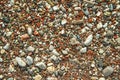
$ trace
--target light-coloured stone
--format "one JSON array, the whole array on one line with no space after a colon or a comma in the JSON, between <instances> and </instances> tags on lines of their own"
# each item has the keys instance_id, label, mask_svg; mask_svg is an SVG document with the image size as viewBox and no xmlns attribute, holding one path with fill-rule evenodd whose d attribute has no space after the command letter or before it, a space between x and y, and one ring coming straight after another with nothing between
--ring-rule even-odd
<instances>
[{"instance_id":1,"label":"light-coloured stone","mask_svg":"<svg viewBox=\"0 0 120 80\"><path fill-rule=\"evenodd\" d=\"M31 35L32 35L32 31L33 32L31 27L28 27L27 30L28 34Z\"/></svg>"},{"instance_id":2,"label":"light-coloured stone","mask_svg":"<svg viewBox=\"0 0 120 80\"><path fill-rule=\"evenodd\" d=\"M15 59L20 67L25 67L26 65L26 64L20 57L16 57Z\"/></svg>"},{"instance_id":3,"label":"light-coloured stone","mask_svg":"<svg viewBox=\"0 0 120 80\"><path fill-rule=\"evenodd\" d=\"M53 66L49 66L48 68L47 66L47 71L52 74L55 70L55 67Z\"/></svg>"},{"instance_id":4,"label":"light-coloured stone","mask_svg":"<svg viewBox=\"0 0 120 80\"><path fill-rule=\"evenodd\" d=\"M39 62L35 64L36 66L43 70L47 68L45 63L43 62Z\"/></svg>"},{"instance_id":5,"label":"light-coloured stone","mask_svg":"<svg viewBox=\"0 0 120 80\"><path fill-rule=\"evenodd\" d=\"M76 38L71 38L70 40L70 44L75 45L75 44L79 44L79 40L78 42Z\"/></svg>"},{"instance_id":6,"label":"light-coloured stone","mask_svg":"<svg viewBox=\"0 0 120 80\"><path fill-rule=\"evenodd\" d=\"M5 53L5 50L3 49L1 49L0 53L3 54Z\"/></svg>"},{"instance_id":7,"label":"light-coloured stone","mask_svg":"<svg viewBox=\"0 0 120 80\"><path fill-rule=\"evenodd\" d=\"M64 18L61 22L62 25L65 25L67 22L66 18L65 20Z\"/></svg>"},{"instance_id":8,"label":"light-coloured stone","mask_svg":"<svg viewBox=\"0 0 120 80\"><path fill-rule=\"evenodd\" d=\"M32 78L35 80L42 80L42 76L38 74L34 76L36 77Z\"/></svg>"},{"instance_id":9,"label":"light-coloured stone","mask_svg":"<svg viewBox=\"0 0 120 80\"><path fill-rule=\"evenodd\" d=\"M27 51L33 52L35 49L34 47L30 46L27 48Z\"/></svg>"},{"instance_id":10,"label":"light-coloured stone","mask_svg":"<svg viewBox=\"0 0 120 80\"><path fill-rule=\"evenodd\" d=\"M99 78L99 80L106 80L104 79L106 78L103 77Z\"/></svg>"},{"instance_id":11,"label":"light-coloured stone","mask_svg":"<svg viewBox=\"0 0 120 80\"><path fill-rule=\"evenodd\" d=\"M93 34L89 35L86 39L84 43L86 46L90 45L93 39L93 35L91 35Z\"/></svg>"},{"instance_id":12,"label":"light-coloured stone","mask_svg":"<svg viewBox=\"0 0 120 80\"><path fill-rule=\"evenodd\" d=\"M9 68L8 68L10 72L14 72L15 70L13 66L11 65L9 65Z\"/></svg>"},{"instance_id":13,"label":"light-coloured stone","mask_svg":"<svg viewBox=\"0 0 120 80\"><path fill-rule=\"evenodd\" d=\"M101 23L100 21L97 25L97 29L99 29L103 27L102 21Z\"/></svg>"},{"instance_id":14,"label":"light-coloured stone","mask_svg":"<svg viewBox=\"0 0 120 80\"><path fill-rule=\"evenodd\" d=\"M106 76L108 76L112 74L114 70L111 66L107 66L103 71L103 75Z\"/></svg>"},{"instance_id":15,"label":"light-coloured stone","mask_svg":"<svg viewBox=\"0 0 120 80\"><path fill-rule=\"evenodd\" d=\"M10 48L10 44L8 42L3 48L3 49L8 50Z\"/></svg>"},{"instance_id":16,"label":"light-coloured stone","mask_svg":"<svg viewBox=\"0 0 120 80\"><path fill-rule=\"evenodd\" d=\"M8 37L12 35L12 32L7 32L6 35Z\"/></svg>"},{"instance_id":17,"label":"light-coloured stone","mask_svg":"<svg viewBox=\"0 0 120 80\"><path fill-rule=\"evenodd\" d=\"M65 55L69 54L68 53L68 51L66 50L62 50L62 53Z\"/></svg>"},{"instance_id":18,"label":"light-coloured stone","mask_svg":"<svg viewBox=\"0 0 120 80\"><path fill-rule=\"evenodd\" d=\"M80 49L80 53L86 53L87 51L87 47L82 48Z\"/></svg>"},{"instance_id":19,"label":"light-coloured stone","mask_svg":"<svg viewBox=\"0 0 120 80\"><path fill-rule=\"evenodd\" d=\"M33 63L33 58L31 56L27 56L26 59L28 65L34 64Z\"/></svg>"},{"instance_id":20,"label":"light-coloured stone","mask_svg":"<svg viewBox=\"0 0 120 80\"><path fill-rule=\"evenodd\" d=\"M54 55L59 56L60 55L55 48L52 52Z\"/></svg>"}]
</instances>

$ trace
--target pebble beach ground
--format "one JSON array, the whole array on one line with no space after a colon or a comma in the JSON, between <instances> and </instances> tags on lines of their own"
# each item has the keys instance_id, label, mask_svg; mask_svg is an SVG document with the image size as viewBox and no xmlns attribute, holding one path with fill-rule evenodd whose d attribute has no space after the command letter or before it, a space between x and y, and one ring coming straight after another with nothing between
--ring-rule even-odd
<instances>
[{"instance_id":1,"label":"pebble beach ground","mask_svg":"<svg viewBox=\"0 0 120 80\"><path fill-rule=\"evenodd\" d=\"M120 80L120 0L0 0L0 80Z\"/></svg>"}]
</instances>

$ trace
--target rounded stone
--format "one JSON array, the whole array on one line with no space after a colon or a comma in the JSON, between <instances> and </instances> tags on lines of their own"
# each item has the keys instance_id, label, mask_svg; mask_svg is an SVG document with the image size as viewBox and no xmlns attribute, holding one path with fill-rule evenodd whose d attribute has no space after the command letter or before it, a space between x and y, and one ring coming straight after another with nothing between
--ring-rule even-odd
<instances>
[{"instance_id":1,"label":"rounded stone","mask_svg":"<svg viewBox=\"0 0 120 80\"><path fill-rule=\"evenodd\" d=\"M47 68L45 63L43 62L39 62L35 64L37 67L43 70Z\"/></svg>"},{"instance_id":2,"label":"rounded stone","mask_svg":"<svg viewBox=\"0 0 120 80\"><path fill-rule=\"evenodd\" d=\"M26 64L20 57L16 57L15 59L20 67L25 67L26 65Z\"/></svg>"},{"instance_id":3,"label":"rounded stone","mask_svg":"<svg viewBox=\"0 0 120 80\"><path fill-rule=\"evenodd\" d=\"M28 65L34 64L33 63L33 58L31 56L27 56L26 59Z\"/></svg>"},{"instance_id":4,"label":"rounded stone","mask_svg":"<svg viewBox=\"0 0 120 80\"><path fill-rule=\"evenodd\" d=\"M103 75L106 76L108 76L112 74L114 70L111 66L107 66L103 71Z\"/></svg>"}]
</instances>

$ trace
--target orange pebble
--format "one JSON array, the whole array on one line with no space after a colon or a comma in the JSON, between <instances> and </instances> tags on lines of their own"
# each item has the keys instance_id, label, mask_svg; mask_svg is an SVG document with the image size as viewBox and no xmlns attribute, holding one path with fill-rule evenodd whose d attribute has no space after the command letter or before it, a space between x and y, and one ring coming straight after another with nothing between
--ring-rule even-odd
<instances>
[{"instance_id":1,"label":"orange pebble","mask_svg":"<svg viewBox=\"0 0 120 80\"><path fill-rule=\"evenodd\" d=\"M28 34L24 34L22 35L21 36L21 40L25 40L29 38L29 35Z\"/></svg>"},{"instance_id":2,"label":"orange pebble","mask_svg":"<svg viewBox=\"0 0 120 80\"><path fill-rule=\"evenodd\" d=\"M40 34L36 31L35 30L33 34L36 36L38 36Z\"/></svg>"}]
</instances>

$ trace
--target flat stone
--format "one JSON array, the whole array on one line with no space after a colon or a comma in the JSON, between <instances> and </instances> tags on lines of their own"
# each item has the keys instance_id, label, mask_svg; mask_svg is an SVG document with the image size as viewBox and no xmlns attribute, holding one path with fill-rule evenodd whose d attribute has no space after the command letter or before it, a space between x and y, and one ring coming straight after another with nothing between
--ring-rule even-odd
<instances>
[{"instance_id":1,"label":"flat stone","mask_svg":"<svg viewBox=\"0 0 120 80\"><path fill-rule=\"evenodd\" d=\"M104 76L108 76L112 74L114 70L111 66L108 66L102 71Z\"/></svg>"},{"instance_id":2,"label":"flat stone","mask_svg":"<svg viewBox=\"0 0 120 80\"><path fill-rule=\"evenodd\" d=\"M93 39L93 35L91 35L93 34L89 35L86 39L84 43L86 46L90 45Z\"/></svg>"},{"instance_id":3,"label":"flat stone","mask_svg":"<svg viewBox=\"0 0 120 80\"><path fill-rule=\"evenodd\" d=\"M10 48L10 44L8 42L3 48L3 49L8 50Z\"/></svg>"},{"instance_id":4,"label":"flat stone","mask_svg":"<svg viewBox=\"0 0 120 80\"><path fill-rule=\"evenodd\" d=\"M31 46L30 45L27 49L27 51L32 52L36 49L35 48Z\"/></svg>"},{"instance_id":5,"label":"flat stone","mask_svg":"<svg viewBox=\"0 0 120 80\"><path fill-rule=\"evenodd\" d=\"M42 76L38 74L36 76L35 74L34 80L42 80Z\"/></svg>"},{"instance_id":6,"label":"flat stone","mask_svg":"<svg viewBox=\"0 0 120 80\"><path fill-rule=\"evenodd\" d=\"M26 65L26 64L20 57L16 57L15 59L20 67L25 67Z\"/></svg>"},{"instance_id":7,"label":"flat stone","mask_svg":"<svg viewBox=\"0 0 120 80\"><path fill-rule=\"evenodd\" d=\"M26 59L28 65L34 64L33 63L33 58L31 56L27 56Z\"/></svg>"},{"instance_id":8,"label":"flat stone","mask_svg":"<svg viewBox=\"0 0 120 80\"><path fill-rule=\"evenodd\" d=\"M43 70L47 68L45 63L43 62L39 62L34 65Z\"/></svg>"},{"instance_id":9,"label":"flat stone","mask_svg":"<svg viewBox=\"0 0 120 80\"><path fill-rule=\"evenodd\" d=\"M55 71L55 67L53 66L49 66L48 68L47 66L47 71L51 74Z\"/></svg>"},{"instance_id":10,"label":"flat stone","mask_svg":"<svg viewBox=\"0 0 120 80\"><path fill-rule=\"evenodd\" d=\"M31 27L28 27L27 30L28 34L31 35L32 35L33 32Z\"/></svg>"},{"instance_id":11,"label":"flat stone","mask_svg":"<svg viewBox=\"0 0 120 80\"><path fill-rule=\"evenodd\" d=\"M0 62L3 62L3 60L0 56Z\"/></svg>"},{"instance_id":12,"label":"flat stone","mask_svg":"<svg viewBox=\"0 0 120 80\"><path fill-rule=\"evenodd\" d=\"M8 37L12 35L12 32L7 32L6 35Z\"/></svg>"},{"instance_id":13,"label":"flat stone","mask_svg":"<svg viewBox=\"0 0 120 80\"><path fill-rule=\"evenodd\" d=\"M68 51L66 50L62 50L62 53L65 55L69 54L68 53Z\"/></svg>"},{"instance_id":14,"label":"flat stone","mask_svg":"<svg viewBox=\"0 0 120 80\"><path fill-rule=\"evenodd\" d=\"M106 78L103 77L99 78L99 80L106 80L104 79Z\"/></svg>"},{"instance_id":15,"label":"flat stone","mask_svg":"<svg viewBox=\"0 0 120 80\"><path fill-rule=\"evenodd\" d=\"M82 48L80 49L80 53L86 53L87 51L87 47Z\"/></svg>"}]
</instances>

